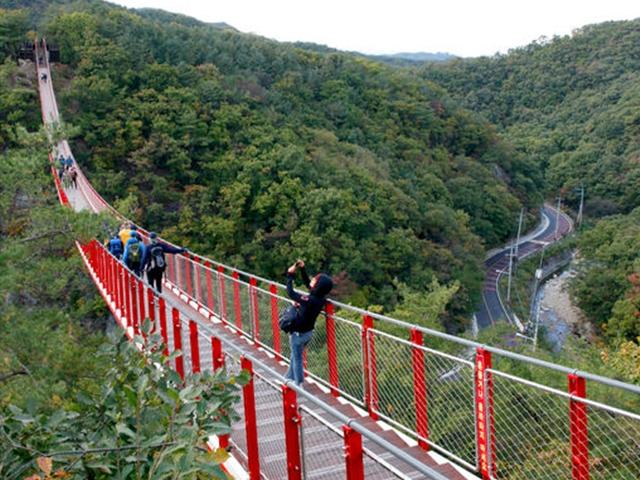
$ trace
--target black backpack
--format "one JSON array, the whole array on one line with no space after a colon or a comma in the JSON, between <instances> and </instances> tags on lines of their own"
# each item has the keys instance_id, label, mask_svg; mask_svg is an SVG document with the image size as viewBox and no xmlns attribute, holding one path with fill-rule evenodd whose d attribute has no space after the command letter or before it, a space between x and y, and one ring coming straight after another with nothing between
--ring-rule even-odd
<instances>
[{"instance_id":1,"label":"black backpack","mask_svg":"<svg viewBox=\"0 0 640 480\"><path fill-rule=\"evenodd\" d=\"M298 320L299 313L298 309L296 305L290 305L279 313L279 328L283 331L287 333L293 332Z\"/></svg>"},{"instance_id":2,"label":"black backpack","mask_svg":"<svg viewBox=\"0 0 640 480\"><path fill-rule=\"evenodd\" d=\"M127 263L129 263L131 267L136 268L140 265L142 249L139 241L129 244L128 251Z\"/></svg>"},{"instance_id":3,"label":"black backpack","mask_svg":"<svg viewBox=\"0 0 640 480\"><path fill-rule=\"evenodd\" d=\"M166 263L164 255L164 251L160 245L155 245L151 247L149 252L150 256L150 260L148 266L148 270L159 269L164 270L166 266Z\"/></svg>"}]
</instances>

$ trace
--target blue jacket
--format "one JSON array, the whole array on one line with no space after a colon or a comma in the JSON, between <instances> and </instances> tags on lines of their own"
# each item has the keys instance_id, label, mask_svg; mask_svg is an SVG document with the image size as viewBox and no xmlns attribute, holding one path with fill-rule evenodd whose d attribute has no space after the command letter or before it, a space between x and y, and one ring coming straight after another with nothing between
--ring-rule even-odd
<instances>
[{"instance_id":1,"label":"blue jacket","mask_svg":"<svg viewBox=\"0 0 640 480\"><path fill-rule=\"evenodd\" d=\"M140 243L140 247L141 261L140 266L144 265L144 261L146 253L146 247L142 241L135 238L130 238L127 242L125 247L123 256L123 260L126 264L129 260L129 249L131 244L138 242Z\"/></svg>"},{"instance_id":2,"label":"blue jacket","mask_svg":"<svg viewBox=\"0 0 640 480\"><path fill-rule=\"evenodd\" d=\"M109 239L107 243L108 243L108 249L111 254L115 255L118 259L122 256L123 252L123 247L122 242L117 235Z\"/></svg>"}]
</instances>

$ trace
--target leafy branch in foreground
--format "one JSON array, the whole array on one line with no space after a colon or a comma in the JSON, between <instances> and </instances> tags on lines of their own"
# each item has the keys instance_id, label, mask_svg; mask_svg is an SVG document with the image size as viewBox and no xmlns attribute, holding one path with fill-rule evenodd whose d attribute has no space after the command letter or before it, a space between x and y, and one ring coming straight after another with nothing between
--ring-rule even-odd
<instances>
[{"instance_id":1,"label":"leafy branch in foreground","mask_svg":"<svg viewBox=\"0 0 640 480\"><path fill-rule=\"evenodd\" d=\"M11 404L0 412L0 475L6 479L39 478L116 478L120 479L205 478L227 478L219 465L229 456L225 450L208 451L206 445L209 435L230 434L232 422L238 418L233 409L239 397L238 390L248 379L247 374L230 375L220 370L187 376L184 382L168 365L181 352L173 352L168 358L162 354L161 338L151 332L151 323L145 322L144 336L136 337L132 344L124 337L114 338L100 349L99 355L108 357L113 363L99 392L94 394L79 393L75 410L59 409L47 414L28 406L25 411Z\"/></svg>"}]
</instances>

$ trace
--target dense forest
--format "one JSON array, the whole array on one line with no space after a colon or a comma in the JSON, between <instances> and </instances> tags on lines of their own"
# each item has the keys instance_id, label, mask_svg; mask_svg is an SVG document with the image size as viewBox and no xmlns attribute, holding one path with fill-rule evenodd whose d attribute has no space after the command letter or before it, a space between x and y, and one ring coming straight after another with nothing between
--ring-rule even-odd
<instances>
[{"instance_id":1,"label":"dense forest","mask_svg":"<svg viewBox=\"0 0 640 480\"><path fill-rule=\"evenodd\" d=\"M421 292L436 278L441 284L461 284L445 319L449 328L459 329L477 302L482 275L480 265L485 247L496 245L514 233L514 220L522 204L533 210L540 202L541 179L534 168L497 135L491 124L453 102L439 87L406 71L342 53L315 51L300 45L287 45L155 10L130 11L98 2L75 2L44 9L42 31L61 48L62 64L53 72L65 119L81 130L71 146L101 193L136 220L191 248L270 277L279 277L288 262L297 257L342 278L340 296L361 305L378 304L391 308L398 299L394 278Z\"/></svg>"},{"instance_id":2,"label":"dense forest","mask_svg":"<svg viewBox=\"0 0 640 480\"><path fill-rule=\"evenodd\" d=\"M47 168L47 140L40 123L32 64L16 62L17 47L36 27L61 47L63 63L55 67L54 78L65 118L74 125L73 151L100 191L122 211L173 240L274 278L297 256L338 276L342 297L436 329L461 330L480 290L483 251L510 236L521 205L533 212L545 194L561 188L574 206L574 187L583 181L588 190L587 226L574 241L582 253L581 272L572 288L577 302L600 329L608 344L590 344L571 337L561 353L539 349L537 357L639 383L640 207L637 202L638 125L637 22L621 22L585 28L571 37L542 42L492 59L458 60L436 67L398 68L312 45L282 44L157 10L130 11L97 1L19 2L0 0L0 7L32 7L26 10L0 10L0 304L0 474L22 477L32 473L89 478L177 475L188 465L198 474L216 475L226 452L205 456L198 448L205 433L228 431L242 378L208 374L189 380L193 388L185 392L176 376L154 367L165 362L153 336L144 356L123 340L105 335L108 311L81 266L74 242L103 234L104 218L68 211L57 205ZM448 403L431 405L431 413L447 422L431 437L444 444L458 435L473 455L475 444L466 419L448 413L469 407L450 381L439 392ZM399 375L401 356L380 347L380 395L413 395L411 376ZM502 358L495 368L565 390L566 376L550 378L547 370ZM480 332L479 341L526 352L526 346L512 344L513 332L506 324ZM601 385L590 384L589 397L634 409L638 399L619 396ZM537 441L517 434L508 461L520 467ZM503 421L515 425L524 398L513 394ZM566 438L557 437L542 448L543 455L560 459ZM605 471L615 452L597 452L594 464ZM359 351L343 351L342 367L359 361ZM429 346L461 355L439 338ZM398 415L402 424L414 425L411 410ZM193 408L213 412L193 422ZM311 365L326 368L314 356L324 354L310 349ZM526 417L553 431L552 418L542 420ZM51 456L57 449L75 449L71 455ZM104 452L98 456L85 451L92 446ZM135 457L121 452L136 445ZM562 73L575 68L585 76Z\"/></svg>"},{"instance_id":3,"label":"dense forest","mask_svg":"<svg viewBox=\"0 0 640 480\"><path fill-rule=\"evenodd\" d=\"M88 213L76 213L59 205L53 189L47 159L48 139L40 124L35 72L31 62L17 66L13 57L0 64L0 176L2 180L0 188L0 477L8 479L37 478L172 478L188 469L192 476L225 477L218 464L229 455L223 451L203 452L201 447L210 432L229 432L239 388L246 380L246 376L228 376L224 371L192 377L188 391L174 372L157 366L167 361L159 347L159 336L146 331L149 348L143 353L117 334L108 334L107 307L83 267L75 241L87 242L95 237L105 219ZM12 32L6 25L23 25L27 17L0 10L0 33ZM12 56L14 47L0 35L0 49ZM193 416L195 408L204 415Z\"/></svg>"},{"instance_id":4,"label":"dense forest","mask_svg":"<svg viewBox=\"0 0 640 480\"><path fill-rule=\"evenodd\" d=\"M628 213L638 206L638 144L639 132L638 21L613 22L581 28L570 36L545 39L491 58L461 59L415 68L395 68L317 45L285 44L154 9L132 11L98 1L14 2L4 0L0 5L31 7L3 15L4 56L11 55L28 29L39 28L62 49L62 62L53 74L65 118L79 128L72 147L99 189L126 214L182 244L269 277L278 277L291 258L298 257L341 278L338 295L361 306L378 305L390 312L417 293L449 288L457 289L441 322L450 330L462 329L479 296L483 250L513 235L515 214L522 204L531 209L559 189L569 206L577 207L577 186L585 185L587 225L610 214L630 215L607 221L579 242L585 260L572 290L576 301L610 339L635 340L639 327L633 307L637 258L632 247L603 261L601 251L616 250L617 241L601 234L609 224L630 226L617 233L628 238L636 217ZM8 112L21 93L4 96ZM606 328L610 320L624 328Z\"/></svg>"},{"instance_id":5,"label":"dense forest","mask_svg":"<svg viewBox=\"0 0 640 480\"><path fill-rule=\"evenodd\" d=\"M464 106L482 114L497 126L500 132L544 174L547 195L561 194L568 205L577 210L579 201L579 187L584 186L586 194L585 209L590 226L601 217L607 217L591 231L585 232L577 244L584 261L580 265L580 273L572 288L576 302L609 339L637 340L640 333L640 315L638 306L637 279L640 269L640 256L638 248L638 210L640 197L640 19L632 21L608 22L579 29L570 36L543 39L504 55L453 61L446 64L428 64L420 70L421 75L440 84Z\"/></svg>"}]
</instances>

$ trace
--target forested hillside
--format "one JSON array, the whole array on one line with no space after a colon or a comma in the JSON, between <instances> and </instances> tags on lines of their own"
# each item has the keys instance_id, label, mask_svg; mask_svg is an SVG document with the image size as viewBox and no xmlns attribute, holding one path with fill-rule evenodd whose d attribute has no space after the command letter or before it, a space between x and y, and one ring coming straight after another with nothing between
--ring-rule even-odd
<instances>
[{"instance_id":1,"label":"forested hillside","mask_svg":"<svg viewBox=\"0 0 640 480\"><path fill-rule=\"evenodd\" d=\"M573 189L583 181L588 191L587 212L597 216L620 212L629 212L640 205L640 194L637 187L640 182L640 52L640 19L632 21L610 22L584 27L567 36L541 40L503 55L456 61L445 64L429 64L421 71L424 77L438 82L467 107L483 114L502 129L509 140L545 171L547 192L562 190L575 205L576 195Z\"/></svg>"},{"instance_id":2,"label":"forested hillside","mask_svg":"<svg viewBox=\"0 0 640 480\"><path fill-rule=\"evenodd\" d=\"M61 48L62 65L54 71L64 117L82 131L72 148L102 193L135 219L190 247L270 277L278 277L293 257L304 257L312 267L325 269L342 278L340 294L361 304L393 305L397 299L394 278L419 291L432 284L434 276L442 285L459 281L462 286L449 311L459 320L474 307L479 290L484 246L494 246L512 234L517 213L523 203L530 208L540 203L540 178L530 165L496 134L492 126L450 100L440 88L405 71L346 54L317 52L215 27L156 11L132 12L99 2L75 2L45 10L43 32Z\"/></svg>"},{"instance_id":3,"label":"forested hillside","mask_svg":"<svg viewBox=\"0 0 640 480\"><path fill-rule=\"evenodd\" d=\"M159 478L163 476L175 478L186 471L196 477L227 478L217 465L228 456L223 450L208 455L198 449L211 432L229 432L239 386L247 380L243 375L236 377L221 371L188 379L188 390L174 372L157 366L167 363L157 336L145 331L150 347L144 352L116 335L107 339L108 309L85 270L75 242L88 242L101 232L105 218L85 212L76 213L59 205L52 185L47 154L50 146L40 120L34 65L30 62L18 65L13 55L0 65L0 254L0 477L4 479L43 478ZM20 25L26 17L0 11L0 27ZM0 35L0 52L14 48ZM2 34L15 31L0 28Z\"/></svg>"},{"instance_id":4,"label":"forested hillside","mask_svg":"<svg viewBox=\"0 0 640 480\"><path fill-rule=\"evenodd\" d=\"M545 187L549 195L560 193L577 210L579 195L577 188L584 184L586 194L585 211L591 222L600 217L615 214L626 214L604 220L592 230L584 233L578 242L583 261L580 266L580 273L573 287L574 297L590 318L611 339L637 340L640 333L640 311L637 282L640 271L638 235L640 195L640 19L632 21L610 22L584 27L570 36L540 41L495 57L455 61L442 65L428 65L421 72L424 77L442 84L453 96L469 108L482 114L496 124L511 143L545 174Z\"/></svg>"}]
</instances>

